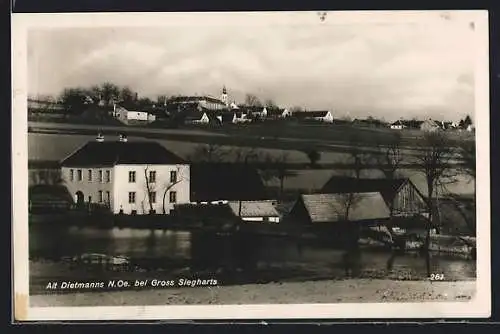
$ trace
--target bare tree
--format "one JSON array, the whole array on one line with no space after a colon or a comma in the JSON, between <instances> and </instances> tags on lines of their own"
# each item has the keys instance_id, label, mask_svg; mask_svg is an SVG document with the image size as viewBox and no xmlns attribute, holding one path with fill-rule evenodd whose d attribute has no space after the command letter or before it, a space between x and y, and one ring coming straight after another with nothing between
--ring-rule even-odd
<instances>
[{"instance_id":1,"label":"bare tree","mask_svg":"<svg viewBox=\"0 0 500 334\"><path fill-rule=\"evenodd\" d=\"M340 224L343 228L343 243L345 252L343 256L344 266L346 277L350 272L357 276L357 269L360 262L361 254L359 244L360 232L360 228L357 222L351 221L350 216L351 212L356 209L363 198L362 194L351 191L350 193L337 194L337 214L339 218Z\"/></svg>"},{"instance_id":2,"label":"bare tree","mask_svg":"<svg viewBox=\"0 0 500 334\"><path fill-rule=\"evenodd\" d=\"M36 170L30 173L30 176L33 184L36 185L42 184L47 185L58 185L62 183L63 181L61 171L58 169L39 169L41 170Z\"/></svg>"},{"instance_id":3,"label":"bare tree","mask_svg":"<svg viewBox=\"0 0 500 334\"><path fill-rule=\"evenodd\" d=\"M475 182L476 176L476 162L475 141L470 141L464 140L459 145L457 154L461 160L461 167L460 171L469 177L471 181ZM467 213L475 210L474 201L467 202L460 199L460 196L453 194L445 185L442 185L443 191L446 195L446 199L449 200L465 222L470 232L474 234L476 233L476 227L475 220Z\"/></svg>"},{"instance_id":4,"label":"bare tree","mask_svg":"<svg viewBox=\"0 0 500 334\"><path fill-rule=\"evenodd\" d=\"M185 176L181 175L181 168L178 167L175 171L175 177L167 180L161 180L156 178L156 175L152 176L150 172L155 172L150 169L150 166L146 166L143 171L144 171L144 175L146 195L145 195L149 209L149 213L151 214L154 212L154 208L153 204L157 201L156 193L161 191L162 197L162 210L163 214L166 214L166 197L169 192L173 187L181 182L186 180ZM140 204L144 205L144 201ZM144 207L142 212L145 212Z\"/></svg>"},{"instance_id":5,"label":"bare tree","mask_svg":"<svg viewBox=\"0 0 500 334\"><path fill-rule=\"evenodd\" d=\"M123 103L127 104L128 105L133 104L135 101L135 94L137 94L128 87L126 86L124 87L122 87L119 92L119 100Z\"/></svg>"},{"instance_id":6,"label":"bare tree","mask_svg":"<svg viewBox=\"0 0 500 334\"><path fill-rule=\"evenodd\" d=\"M249 106L258 107L262 107L262 103L261 102L256 95L252 94L248 93L250 94L246 94L245 99L245 105Z\"/></svg>"},{"instance_id":7,"label":"bare tree","mask_svg":"<svg viewBox=\"0 0 500 334\"><path fill-rule=\"evenodd\" d=\"M430 242L430 231L435 224L433 219L434 213L439 213L439 204L436 205L436 200L439 199L438 188L443 185L454 181L456 174L453 170L451 162L454 157L454 149L450 144L445 133L437 131L425 133L422 139L422 144L423 148L417 159L420 167L419 171L425 176L427 187L427 201L429 208L428 223L423 251L426 259L427 274L430 276L431 271L430 264L430 254L429 250Z\"/></svg>"},{"instance_id":8,"label":"bare tree","mask_svg":"<svg viewBox=\"0 0 500 334\"><path fill-rule=\"evenodd\" d=\"M239 147L235 147L231 149L230 149L228 153L231 157L231 160L234 160L234 162L239 163L246 163L257 162L261 160L261 156L258 151L259 150L255 147L245 148Z\"/></svg>"},{"instance_id":9,"label":"bare tree","mask_svg":"<svg viewBox=\"0 0 500 334\"><path fill-rule=\"evenodd\" d=\"M228 153L227 150L223 149L220 145L216 144L202 144L204 145L199 145L195 148L193 153L190 157L190 160L197 162L222 162Z\"/></svg>"},{"instance_id":10,"label":"bare tree","mask_svg":"<svg viewBox=\"0 0 500 334\"><path fill-rule=\"evenodd\" d=\"M403 156L401 152L401 146L402 138L401 134L398 132L393 134L388 143L377 143L377 152L371 155L371 158L374 162L376 166L384 175L388 180L393 180L397 177L397 173L400 168L403 161Z\"/></svg>"},{"instance_id":11,"label":"bare tree","mask_svg":"<svg viewBox=\"0 0 500 334\"><path fill-rule=\"evenodd\" d=\"M154 211L153 206L153 199L152 201L153 191L154 186L152 183L150 178L148 174L149 170L149 166L147 164L144 170L144 174L146 190L146 194L148 202L149 207L149 211L150 215Z\"/></svg>"},{"instance_id":12,"label":"bare tree","mask_svg":"<svg viewBox=\"0 0 500 334\"><path fill-rule=\"evenodd\" d=\"M163 95L157 95L157 99L156 101L159 106L166 106L168 101L168 97L169 96L161 94Z\"/></svg>"},{"instance_id":13,"label":"bare tree","mask_svg":"<svg viewBox=\"0 0 500 334\"><path fill-rule=\"evenodd\" d=\"M467 175L473 180L475 180L476 164L476 155L475 140L463 140L459 145L458 155L461 160L462 167L461 171Z\"/></svg>"},{"instance_id":14,"label":"bare tree","mask_svg":"<svg viewBox=\"0 0 500 334\"><path fill-rule=\"evenodd\" d=\"M289 152L284 152L275 158L267 156L266 160L266 165L264 174L264 178L275 178L279 180L279 198L283 200L284 188L284 183L286 178L295 175L295 172L291 171L288 166L289 156Z\"/></svg>"},{"instance_id":15,"label":"bare tree","mask_svg":"<svg viewBox=\"0 0 500 334\"><path fill-rule=\"evenodd\" d=\"M321 153L315 149L305 150L304 152L307 156L310 161L310 163L311 167L312 167L316 166L317 162L321 159Z\"/></svg>"},{"instance_id":16,"label":"bare tree","mask_svg":"<svg viewBox=\"0 0 500 334\"><path fill-rule=\"evenodd\" d=\"M64 109L66 115L73 114L79 114L83 112L86 106L87 102L87 94L85 89L77 87L78 88L68 88L64 89L60 96L60 99Z\"/></svg>"},{"instance_id":17,"label":"bare tree","mask_svg":"<svg viewBox=\"0 0 500 334\"><path fill-rule=\"evenodd\" d=\"M264 103L264 106L268 108L277 108L277 104L273 101L275 100L270 99L266 99Z\"/></svg>"},{"instance_id":18,"label":"bare tree","mask_svg":"<svg viewBox=\"0 0 500 334\"><path fill-rule=\"evenodd\" d=\"M92 100L92 103L96 105L98 105L100 102L102 98L102 94L101 87L98 85L92 85L87 91L87 93Z\"/></svg>"},{"instance_id":19,"label":"bare tree","mask_svg":"<svg viewBox=\"0 0 500 334\"><path fill-rule=\"evenodd\" d=\"M109 106L113 104L114 101L118 101L119 100L120 92L120 88L116 85L112 83L108 82L106 82L101 85L100 90L101 88L101 94L102 102L103 100L105 106Z\"/></svg>"},{"instance_id":20,"label":"bare tree","mask_svg":"<svg viewBox=\"0 0 500 334\"><path fill-rule=\"evenodd\" d=\"M360 179L362 171L364 170L369 163L371 159L371 155L367 153L364 149L363 144L360 137L356 131L349 137L349 152L348 150L349 157L349 161L352 168L352 171L356 179Z\"/></svg>"}]
</instances>

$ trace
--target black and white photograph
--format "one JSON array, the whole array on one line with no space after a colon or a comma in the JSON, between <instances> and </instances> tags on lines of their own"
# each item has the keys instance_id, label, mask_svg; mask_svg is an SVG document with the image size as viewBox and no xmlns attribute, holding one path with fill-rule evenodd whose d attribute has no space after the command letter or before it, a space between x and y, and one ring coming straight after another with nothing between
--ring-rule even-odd
<instances>
[{"instance_id":1,"label":"black and white photograph","mask_svg":"<svg viewBox=\"0 0 500 334\"><path fill-rule=\"evenodd\" d=\"M17 320L245 319L288 318L420 318L487 317L490 313L489 75L488 15L486 11L446 11L340 12L332 11L281 12L12 14L13 102L12 142L15 311Z\"/></svg>"}]
</instances>

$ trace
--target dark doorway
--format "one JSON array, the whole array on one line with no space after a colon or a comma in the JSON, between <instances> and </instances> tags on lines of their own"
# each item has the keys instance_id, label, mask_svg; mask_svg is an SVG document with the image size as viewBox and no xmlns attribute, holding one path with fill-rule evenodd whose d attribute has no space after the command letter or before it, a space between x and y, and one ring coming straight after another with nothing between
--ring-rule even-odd
<instances>
[{"instance_id":1,"label":"dark doorway","mask_svg":"<svg viewBox=\"0 0 500 334\"><path fill-rule=\"evenodd\" d=\"M79 191L77 191L76 194L76 203L77 207L79 207L83 206L84 202L84 196L83 192Z\"/></svg>"}]
</instances>

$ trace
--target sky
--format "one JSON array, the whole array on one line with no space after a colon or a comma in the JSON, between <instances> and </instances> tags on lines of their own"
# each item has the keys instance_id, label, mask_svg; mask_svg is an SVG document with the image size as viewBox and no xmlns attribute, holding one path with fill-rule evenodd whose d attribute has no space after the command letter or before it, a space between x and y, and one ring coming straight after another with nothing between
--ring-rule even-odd
<instances>
[{"instance_id":1,"label":"sky","mask_svg":"<svg viewBox=\"0 0 500 334\"><path fill-rule=\"evenodd\" d=\"M262 100L271 99L283 107L299 106L311 110L331 110L336 117L365 117L370 116L392 120L402 117L433 118L440 120L458 120L467 114L474 115L474 68L475 64L474 27L470 22L445 18L432 22L352 22L340 23L327 19L323 21L319 20L286 24L216 24L204 25L202 20L199 24L156 26L129 26L42 28L31 29L28 35L28 95L58 95L65 87L88 86L108 81L120 85L127 85L142 96L154 97L160 94L173 95L220 95L223 85L227 87L229 99L239 103L244 102L245 93L255 94Z\"/></svg>"}]
</instances>

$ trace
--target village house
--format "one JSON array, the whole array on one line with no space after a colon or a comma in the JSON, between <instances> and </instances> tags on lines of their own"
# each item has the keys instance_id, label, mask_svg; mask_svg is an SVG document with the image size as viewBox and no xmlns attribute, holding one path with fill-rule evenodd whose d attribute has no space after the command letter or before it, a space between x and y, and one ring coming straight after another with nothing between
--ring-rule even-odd
<instances>
[{"instance_id":1,"label":"village house","mask_svg":"<svg viewBox=\"0 0 500 334\"><path fill-rule=\"evenodd\" d=\"M302 194L299 198L287 217L287 222L293 224L297 224L309 226L320 224L332 224L350 222L363 223L367 226L373 226L390 219L390 212L381 194L377 192L370 192L368 193L357 193L349 194L356 198L356 204L352 204L348 211L348 215L346 217L347 207L347 198L346 194Z\"/></svg>"},{"instance_id":2,"label":"village house","mask_svg":"<svg viewBox=\"0 0 500 334\"><path fill-rule=\"evenodd\" d=\"M275 224L280 222L280 216L274 207L272 200L262 200L260 201L218 201L184 204L180 204L175 206L173 214L187 223L194 222L201 222L206 226L213 226L229 224L237 224L238 222L259 223L268 223Z\"/></svg>"},{"instance_id":3,"label":"village house","mask_svg":"<svg viewBox=\"0 0 500 334\"><path fill-rule=\"evenodd\" d=\"M207 95L199 96L178 96L170 98L168 102L170 108L174 109L181 109L185 104L199 106L206 109L211 110L224 110L229 108L229 98L226 87L223 87L221 97L219 98Z\"/></svg>"},{"instance_id":4,"label":"village house","mask_svg":"<svg viewBox=\"0 0 500 334\"><path fill-rule=\"evenodd\" d=\"M205 124L203 125L212 124L221 124L221 119L220 115L217 115L214 111L206 109L201 107L191 108L185 112L184 119L184 124Z\"/></svg>"},{"instance_id":5,"label":"village house","mask_svg":"<svg viewBox=\"0 0 500 334\"><path fill-rule=\"evenodd\" d=\"M403 122L402 120L398 120L394 122L390 125L391 130L392 129L399 130L401 130L407 127Z\"/></svg>"},{"instance_id":6,"label":"village house","mask_svg":"<svg viewBox=\"0 0 500 334\"><path fill-rule=\"evenodd\" d=\"M377 192L381 194L386 204L391 211L392 216L410 217L418 215L427 216L429 211L424 195L421 193L409 178L398 178L394 179L376 178L362 178L358 179L353 177L336 176L332 176L319 191L319 193L354 193Z\"/></svg>"},{"instance_id":7,"label":"village house","mask_svg":"<svg viewBox=\"0 0 500 334\"><path fill-rule=\"evenodd\" d=\"M426 220L429 216L429 207L424 196L417 188L409 178L383 179L357 179L352 177L332 176L319 192L322 194L334 193L339 194L362 193L380 193L385 204L389 210L391 219L385 225L394 229L421 229L425 224Z\"/></svg>"},{"instance_id":8,"label":"village house","mask_svg":"<svg viewBox=\"0 0 500 334\"><path fill-rule=\"evenodd\" d=\"M123 123L128 125L139 124L146 124L154 122L156 119L155 115L147 111L129 110L122 106L114 105L113 108L113 116L119 120Z\"/></svg>"},{"instance_id":9,"label":"village house","mask_svg":"<svg viewBox=\"0 0 500 334\"><path fill-rule=\"evenodd\" d=\"M332 123L334 119L332 113L329 111L301 111L297 112L294 112L293 116L300 120L314 120L324 122Z\"/></svg>"},{"instance_id":10,"label":"village house","mask_svg":"<svg viewBox=\"0 0 500 334\"><path fill-rule=\"evenodd\" d=\"M270 200L262 200L258 201L254 200L255 201L229 201L228 204L231 209L236 216L241 218L244 222L261 222L280 223L280 216L274 205L274 201Z\"/></svg>"},{"instance_id":11,"label":"village house","mask_svg":"<svg viewBox=\"0 0 500 334\"><path fill-rule=\"evenodd\" d=\"M291 116L291 113L285 108L273 108L269 107L267 109L266 106L263 110L263 117L269 119L278 119L285 118Z\"/></svg>"},{"instance_id":12,"label":"village house","mask_svg":"<svg viewBox=\"0 0 500 334\"><path fill-rule=\"evenodd\" d=\"M155 142L143 141L132 142L124 140L116 141L105 141L99 142L89 142L76 150L61 162L61 171L63 183L73 197L77 207L83 207L91 205L97 205L109 208L113 213L136 214L142 214L153 213L169 213L176 203L190 203L190 166L182 159Z\"/></svg>"},{"instance_id":13,"label":"village house","mask_svg":"<svg viewBox=\"0 0 500 334\"><path fill-rule=\"evenodd\" d=\"M249 117L256 119L264 119L267 114L267 111L266 107L260 106L253 106L239 105L238 108L241 111L245 112L248 116Z\"/></svg>"},{"instance_id":14,"label":"village house","mask_svg":"<svg viewBox=\"0 0 500 334\"><path fill-rule=\"evenodd\" d=\"M227 124L248 123L252 121L252 120L249 116L245 111L241 111L234 110L230 111L227 111L220 114L216 116L222 124Z\"/></svg>"}]
</instances>

